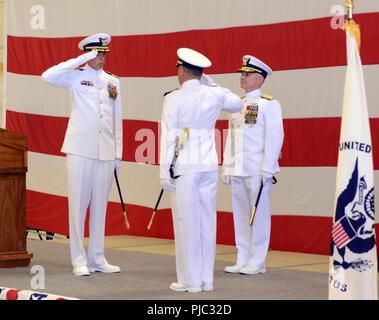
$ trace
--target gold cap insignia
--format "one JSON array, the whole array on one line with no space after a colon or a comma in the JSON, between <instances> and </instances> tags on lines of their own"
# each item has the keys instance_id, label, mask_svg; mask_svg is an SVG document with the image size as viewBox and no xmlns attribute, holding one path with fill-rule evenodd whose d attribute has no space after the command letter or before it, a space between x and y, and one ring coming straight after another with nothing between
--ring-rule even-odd
<instances>
[{"instance_id":1,"label":"gold cap insignia","mask_svg":"<svg viewBox=\"0 0 379 320\"><path fill-rule=\"evenodd\" d=\"M102 46L107 46L107 39L105 38L99 38L99 42L100 42Z\"/></svg>"},{"instance_id":2,"label":"gold cap insignia","mask_svg":"<svg viewBox=\"0 0 379 320\"><path fill-rule=\"evenodd\" d=\"M242 62L243 60L243 66L247 66L250 60L250 58L248 57L243 57Z\"/></svg>"}]
</instances>

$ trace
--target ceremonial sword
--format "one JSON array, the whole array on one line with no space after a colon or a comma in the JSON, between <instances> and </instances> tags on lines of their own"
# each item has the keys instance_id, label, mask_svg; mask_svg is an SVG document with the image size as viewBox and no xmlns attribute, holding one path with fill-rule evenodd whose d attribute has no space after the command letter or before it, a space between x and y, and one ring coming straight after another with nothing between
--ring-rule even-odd
<instances>
[{"instance_id":1,"label":"ceremonial sword","mask_svg":"<svg viewBox=\"0 0 379 320\"><path fill-rule=\"evenodd\" d=\"M253 223L253 222L257 209L261 195L263 187L263 181L262 179L259 190L255 204L253 211L251 215L250 221L249 224L252 225Z\"/></svg>"},{"instance_id":2,"label":"ceremonial sword","mask_svg":"<svg viewBox=\"0 0 379 320\"><path fill-rule=\"evenodd\" d=\"M249 223L251 225L252 225L254 220L255 216L257 210L261 195L263 188L263 180L261 180L261 184L259 190L255 204ZM273 184L275 184L277 183L277 179L273 176L272 178Z\"/></svg>"},{"instance_id":3,"label":"ceremonial sword","mask_svg":"<svg viewBox=\"0 0 379 320\"><path fill-rule=\"evenodd\" d=\"M178 136L176 139L176 145L175 150L169 171L170 173L170 178L175 179L179 178L179 176L175 176L174 174L174 170L173 169L179 156L180 150L182 150L186 141L187 140L189 135L190 130L191 129L187 126L183 128L183 134L180 139ZM149 231L151 227L155 217L160 202L163 194L164 193L164 189L162 188L161 190L157 201L152 215L147 227Z\"/></svg>"},{"instance_id":4,"label":"ceremonial sword","mask_svg":"<svg viewBox=\"0 0 379 320\"><path fill-rule=\"evenodd\" d=\"M162 196L164 192L164 189L162 188L157 201L151 218L147 227L147 228L149 231L151 227L154 219L155 217L155 215L158 209L158 206L161 200Z\"/></svg>"},{"instance_id":5,"label":"ceremonial sword","mask_svg":"<svg viewBox=\"0 0 379 320\"><path fill-rule=\"evenodd\" d=\"M125 225L127 229L130 229L130 225L128 220L124 203L122 196L121 189L119 183L118 177L117 174L116 169L114 169L114 174L118 191L122 208L125 222Z\"/></svg>"}]
</instances>

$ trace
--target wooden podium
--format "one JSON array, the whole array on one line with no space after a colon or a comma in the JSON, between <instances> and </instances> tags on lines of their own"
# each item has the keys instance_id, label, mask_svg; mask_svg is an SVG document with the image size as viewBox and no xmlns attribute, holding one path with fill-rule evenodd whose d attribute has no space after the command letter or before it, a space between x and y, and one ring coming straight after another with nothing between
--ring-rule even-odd
<instances>
[{"instance_id":1,"label":"wooden podium","mask_svg":"<svg viewBox=\"0 0 379 320\"><path fill-rule=\"evenodd\" d=\"M23 267L28 266L33 255L26 251L26 221L25 207L26 185L27 159L27 142L26 137L15 134L0 128L0 268Z\"/></svg>"}]
</instances>

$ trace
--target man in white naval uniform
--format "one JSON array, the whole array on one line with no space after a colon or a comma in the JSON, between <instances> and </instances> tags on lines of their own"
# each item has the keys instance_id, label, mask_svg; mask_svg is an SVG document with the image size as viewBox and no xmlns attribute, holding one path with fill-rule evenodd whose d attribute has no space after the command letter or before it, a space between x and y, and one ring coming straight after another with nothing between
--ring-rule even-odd
<instances>
[{"instance_id":1,"label":"man in white naval uniform","mask_svg":"<svg viewBox=\"0 0 379 320\"><path fill-rule=\"evenodd\" d=\"M177 281L169 285L172 290L180 292L190 292L213 291L214 267L216 244L216 201L218 174L218 160L215 144L215 125L221 111L237 112L241 110L243 106L241 99L230 91L214 84L208 76L202 75L204 68L211 66L209 59L197 52L187 48L182 48L177 51L179 59L177 63L178 77L181 88L166 95L163 108L160 164L160 174L161 184L164 190L173 192L171 197L175 236ZM182 143L182 147L174 167L174 173L170 175L170 167L172 163L177 136ZM180 177L172 180L173 175Z\"/></svg>"},{"instance_id":2,"label":"man in white naval uniform","mask_svg":"<svg viewBox=\"0 0 379 320\"><path fill-rule=\"evenodd\" d=\"M280 154L284 138L282 114L280 103L272 97L261 93L261 88L266 78L272 71L268 65L253 56L247 55L243 57L243 66L237 71L241 73L240 84L246 95L242 99L244 107L240 113L232 114L229 124L229 130L224 155L223 172L222 179L224 184L231 184L232 194L232 202L235 236L237 251L237 260L235 265L226 267L225 273L258 274L266 272L266 258L269 246L271 221L269 198L274 174L279 171L278 159ZM252 227L249 222L257 197L261 183L264 184Z\"/></svg>"},{"instance_id":3,"label":"man in white naval uniform","mask_svg":"<svg viewBox=\"0 0 379 320\"><path fill-rule=\"evenodd\" d=\"M85 52L77 58L68 60L50 68L42 74L42 78L50 84L65 88L69 91L71 100L71 113L63 145L61 151L66 154L68 182L69 217L70 250L73 273L77 276L84 276L96 271L108 273L120 272L120 267L109 264L104 256L104 244L105 220L108 198L113 179L114 169L120 170L122 155L122 111L119 80L114 76L103 71L105 56L109 51L108 45L111 40L110 36L106 34L97 34L86 38L79 43L79 48ZM85 214L90 203L90 237L87 256L83 245ZM85 63L84 68L78 68Z\"/></svg>"}]
</instances>

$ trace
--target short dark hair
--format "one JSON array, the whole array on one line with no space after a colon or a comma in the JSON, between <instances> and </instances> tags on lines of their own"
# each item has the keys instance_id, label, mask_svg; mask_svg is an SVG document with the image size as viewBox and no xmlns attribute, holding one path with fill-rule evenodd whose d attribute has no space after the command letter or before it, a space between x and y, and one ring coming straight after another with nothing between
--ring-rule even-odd
<instances>
[{"instance_id":1,"label":"short dark hair","mask_svg":"<svg viewBox=\"0 0 379 320\"><path fill-rule=\"evenodd\" d=\"M201 77L203 73L203 70L201 69L191 69L184 66L183 65L184 70L188 73L192 75L197 77Z\"/></svg>"}]
</instances>

